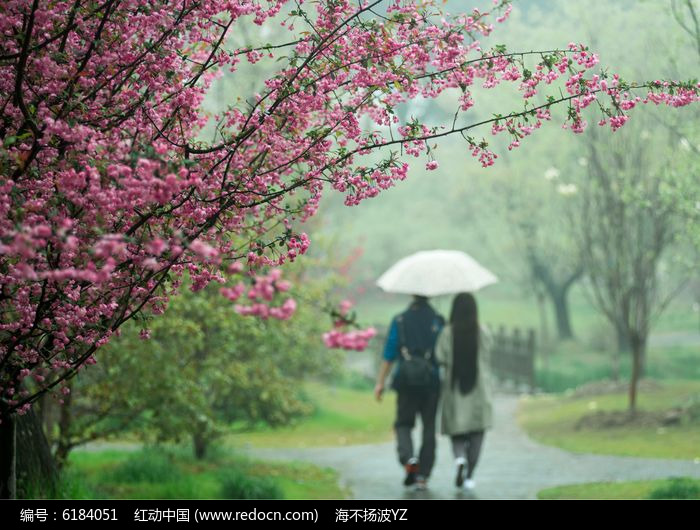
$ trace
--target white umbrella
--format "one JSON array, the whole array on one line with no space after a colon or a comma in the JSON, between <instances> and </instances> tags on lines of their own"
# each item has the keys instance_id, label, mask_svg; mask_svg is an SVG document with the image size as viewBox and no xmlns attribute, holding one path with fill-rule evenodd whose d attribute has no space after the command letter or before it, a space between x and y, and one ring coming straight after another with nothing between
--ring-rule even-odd
<instances>
[{"instance_id":1,"label":"white umbrella","mask_svg":"<svg viewBox=\"0 0 700 530\"><path fill-rule=\"evenodd\" d=\"M419 251L402 259L386 271L377 281L377 285L386 292L428 296L426 297L463 292L472 292L498 281L496 276L486 269L464 252L451 250Z\"/></svg>"}]
</instances>

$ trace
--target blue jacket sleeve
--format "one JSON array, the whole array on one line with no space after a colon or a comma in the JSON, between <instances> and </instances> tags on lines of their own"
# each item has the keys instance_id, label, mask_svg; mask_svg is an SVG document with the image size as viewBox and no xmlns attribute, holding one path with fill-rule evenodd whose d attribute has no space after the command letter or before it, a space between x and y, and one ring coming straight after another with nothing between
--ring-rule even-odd
<instances>
[{"instance_id":1,"label":"blue jacket sleeve","mask_svg":"<svg viewBox=\"0 0 700 530\"><path fill-rule=\"evenodd\" d=\"M395 318L393 319L389 329L389 331L385 345L383 355L384 360L388 362L392 362L396 361L399 355L399 339L398 326Z\"/></svg>"}]
</instances>

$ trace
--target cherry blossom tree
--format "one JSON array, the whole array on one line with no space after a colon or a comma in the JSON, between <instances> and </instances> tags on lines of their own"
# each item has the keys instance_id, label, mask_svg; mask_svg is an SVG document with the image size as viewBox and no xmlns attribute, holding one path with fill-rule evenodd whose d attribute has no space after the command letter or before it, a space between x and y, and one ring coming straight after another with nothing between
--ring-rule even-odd
<instances>
[{"instance_id":1,"label":"cherry blossom tree","mask_svg":"<svg viewBox=\"0 0 700 530\"><path fill-rule=\"evenodd\" d=\"M349 206L375 196L407 176L407 157L425 156L427 171L438 167L431 144L445 135L463 135L469 154L486 167L498 158L486 140L474 136L476 128L490 125L492 134L507 134L511 150L551 119L550 107L561 104L568 108L566 126L577 133L585 129L584 109L594 105L603 113L599 124L619 129L639 102L683 106L697 100L698 84L664 81L630 83L597 68L598 57L583 45L571 44L556 50L510 52L500 45L488 50L479 44L510 11L510 1L495 0L493 9L448 16L434 0L320 1L312 4L274 0L9 0L0 4L0 104L2 108L0 166L0 395L2 495L12 495L13 419L46 392L69 393L64 383L83 367L96 362L95 353L127 321L148 313L161 314L186 270L196 291L216 280L224 296L241 304L241 311L260 317L289 318L295 303L284 295L285 281L265 268L280 266L305 252L310 242L298 226L315 213L325 190L343 193ZM265 79L259 93L243 95L217 116L209 116L200 109L204 95L219 73L268 59L280 60L276 74ZM428 124L413 118L401 123L393 109L414 98L431 99L453 94L457 105L452 124ZM474 119L477 85L489 89L506 82L522 92L524 107L483 119ZM289 35L280 42L229 48L228 37L241 27L279 20ZM210 141L201 140L207 123L215 131ZM329 341L343 347L342 334ZM349 338L352 348L358 344L357 333Z\"/></svg>"}]
</instances>

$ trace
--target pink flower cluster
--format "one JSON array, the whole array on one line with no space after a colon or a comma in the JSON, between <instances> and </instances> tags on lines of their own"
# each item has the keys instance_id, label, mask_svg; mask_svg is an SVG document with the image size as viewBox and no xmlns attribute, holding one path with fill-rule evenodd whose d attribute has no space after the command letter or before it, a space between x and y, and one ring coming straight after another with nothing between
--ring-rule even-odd
<instances>
[{"instance_id":1,"label":"pink flower cluster","mask_svg":"<svg viewBox=\"0 0 700 530\"><path fill-rule=\"evenodd\" d=\"M287 320L292 317L297 307L295 300L289 297L281 306L275 307L268 305L270 304L260 302L249 305L236 305L235 308L236 312L245 316L254 316L262 319L273 318L280 320Z\"/></svg>"},{"instance_id":2,"label":"pink flower cluster","mask_svg":"<svg viewBox=\"0 0 700 530\"><path fill-rule=\"evenodd\" d=\"M376 334L376 330L372 327L366 329L354 330L348 330L347 328L354 324L354 315L350 316L350 311L353 306L352 300L342 300L335 312L336 318L334 322L334 329L324 334L323 337L324 344L329 348L343 349L348 350L361 351L367 348L369 342Z\"/></svg>"},{"instance_id":3,"label":"pink flower cluster","mask_svg":"<svg viewBox=\"0 0 700 530\"><path fill-rule=\"evenodd\" d=\"M588 125L581 113L597 101L606 117L597 122L601 127L609 123L614 132L627 122L629 117L626 113L640 103L666 104L674 107L683 106L699 101L700 85L657 81L649 83L635 84L623 83L617 74L610 76L604 73L587 75L599 62L598 56L587 49L584 45L569 43L568 49L542 54L542 59L535 67L533 71L523 68L523 76L516 75L511 58L502 63L503 56L497 57L497 64L501 65L487 77L491 87L502 81L515 81L521 79L519 87L525 100L529 100L540 94L542 85L550 85L560 78L564 78L564 86L568 96L558 97L550 96L547 103L541 104L534 108L525 106L526 110L496 117L492 121L491 134L496 135L506 132L511 138L508 150L520 147L522 139L541 127L543 122L551 119L550 107L558 103L569 103L568 121L562 126L576 133L582 133ZM483 145L478 148L472 143L470 147L474 156L482 157L489 152ZM632 95L631 91L647 89L646 97ZM492 165L493 159L488 155L481 165ZM610 102L607 106L600 96L606 96ZM504 72L499 79L496 71Z\"/></svg>"},{"instance_id":4,"label":"pink flower cluster","mask_svg":"<svg viewBox=\"0 0 700 530\"><path fill-rule=\"evenodd\" d=\"M250 304L237 304L233 307L237 313L247 316L255 316L263 319L274 318L281 320L286 320L292 317L297 307L296 301L292 298L286 299L282 305L275 307L271 305L277 294L289 291L291 284L287 281L281 279L283 272L279 269L273 269L269 274L254 276L253 285L248 289L247 296ZM245 290L244 284L240 282L234 288L220 288L221 294L233 301L238 300Z\"/></svg>"},{"instance_id":5,"label":"pink flower cluster","mask_svg":"<svg viewBox=\"0 0 700 530\"><path fill-rule=\"evenodd\" d=\"M336 329L329 331L323 335L323 340L326 347L330 348L359 351L366 350L370 340L376 335L376 330L371 327L364 330L359 330L343 331Z\"/></svg>"}]
</instances>

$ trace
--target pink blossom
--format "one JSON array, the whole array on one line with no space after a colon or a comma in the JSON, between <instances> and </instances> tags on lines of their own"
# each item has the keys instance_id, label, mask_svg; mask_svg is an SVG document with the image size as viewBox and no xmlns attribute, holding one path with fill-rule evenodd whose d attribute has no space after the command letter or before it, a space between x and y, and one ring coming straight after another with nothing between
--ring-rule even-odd
<instances>
[{"instance_id":1,"label":"pink blossom","mask_svg":"<svg viewBox=\"0 0 700 530\"><path fill-rule=\"evenodd\" d=\"M625 115L617 115L619 116L614 116L609 118L610 125L612 130L615 131L623 126L629 118Z\"/></svg>"},{"instance_id":2,"label":"pink blossom","mask_svg":"<svg viewBox=\"0 0 700 530\"><path fill-rule=\"evenodd\" d=\"M357 330L345 332L335 329L324 334L323 339L325 345L329 348L331 348L360 351L366 349L372 337L376 336L376 330L373 328L368 328L364 330Z\"/></svg>"},{"instance_id":3,"label":"pink blossom","mask_svg":"<svg viewBox=\"0 0 700 530\"><path fill-rule=\"evenodd\" d=\"M202 241L198 239L194 239L190 244L188 248L200 258L205 261L209 261L213 260L219 256L219 251L207 243Z\"/></svg>"},{"instance_id":4,"label":"pink blossom","mask_svg":"<svg viewBox=\"0 0 700 530\"><path fill-rule=\"evenodd\" d=\"M160 238L154 238L148 245L147 250L156 256L160 256L167 248L167 243Z\"/></svg>"}]
</instances>

